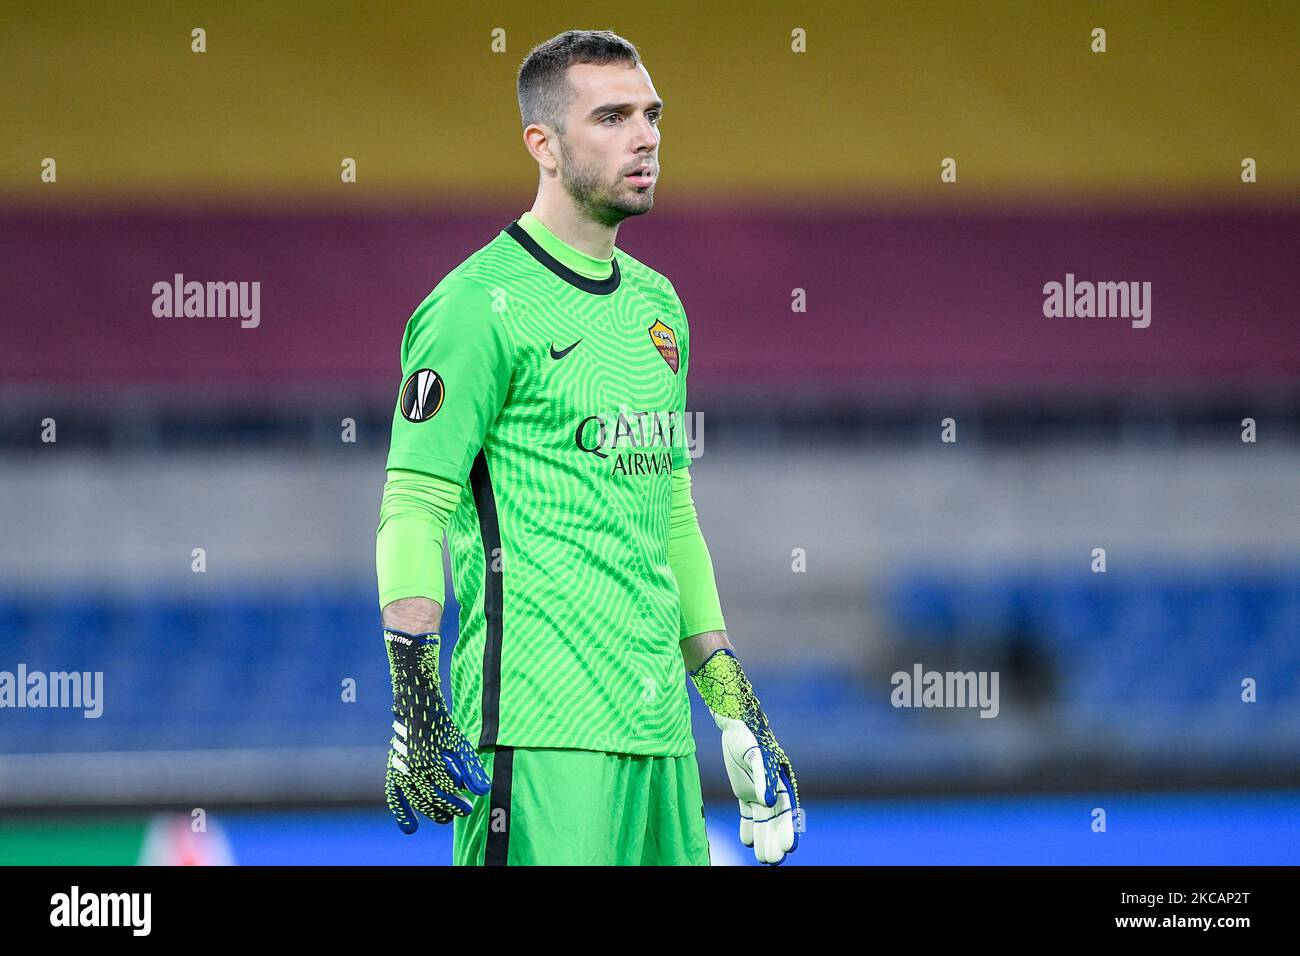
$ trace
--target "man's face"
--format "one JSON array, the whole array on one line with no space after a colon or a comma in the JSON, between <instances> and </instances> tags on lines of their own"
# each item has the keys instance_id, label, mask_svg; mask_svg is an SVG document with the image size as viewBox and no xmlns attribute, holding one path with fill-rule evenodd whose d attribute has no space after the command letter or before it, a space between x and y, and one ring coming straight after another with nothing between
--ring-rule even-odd
<instances>
[{"instance_id":1,"label":"man's face","mask_svg":"<svg viewBox=\"0 0 1300 956\"><path fill-rule=\"evenodd\" d=\"M644 67L615 63L606 65L577 64L568 68L567 79L575 96L568 110L566 131L559 139L559 175L562 184L574 201L594 221L613 226L628 217L650 211L659 171L658 149L661 137L658 127L662 105Z\"/></svg>"}]
</instances>

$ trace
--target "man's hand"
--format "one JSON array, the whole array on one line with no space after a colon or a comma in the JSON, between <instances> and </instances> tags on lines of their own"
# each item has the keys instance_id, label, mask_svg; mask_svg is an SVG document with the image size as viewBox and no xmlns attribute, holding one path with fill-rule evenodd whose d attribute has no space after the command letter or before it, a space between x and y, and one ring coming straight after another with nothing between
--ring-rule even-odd
<instances>
[{"instance_id":1,"label":"man's hand","mask_svg":"<svg viewBox=\"0 0 1300 956\"><path fill-rule=\"evenodd\" d=\"M740 808L740 839L747 846L752 846L759 862L776 865L797 848L802 822L795 775L788 758L777 742L750 684L733 652L728 649L718 649L690 676L721 732L725 767Z\"/></svg>"},{"instance_id":2,"label":"man's hand","mask_svg":"<svg viewBox=\"0 0 1300 956\"><path fill-rule=\"evenodd\" d=\"M470 813L473 806L456 792L465 789L481 795L489 791L490 782L475 751L453 721L440 690L437 634L412 635L385 627L384 634L387 647L394 694L394 735L390 741L385 788L387 804L402 831L410 835L418 829L417 810L440 824Z\"/></svg>"}]
</instances>

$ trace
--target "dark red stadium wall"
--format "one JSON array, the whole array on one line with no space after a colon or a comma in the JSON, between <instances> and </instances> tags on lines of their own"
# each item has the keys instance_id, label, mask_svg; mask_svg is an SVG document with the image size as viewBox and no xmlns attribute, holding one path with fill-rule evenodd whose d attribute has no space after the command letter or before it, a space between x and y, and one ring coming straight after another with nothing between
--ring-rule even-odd
<instances>
[{"instance_id":1,"label":"dark red stadium wall","mask_svg":"<svg viewBox=\"0 0 1300 956\"><path fill-rule=\"evenodd\" d=\"M692 398L748 395L758 400L894 389L996 391L1207 386L1238 388L1293 386L1300 381L1300 214L909 212L799 215L781 212L649 216L623 225L620 245L673 280L692 320ZM0 302L4 311L0 376L6 384L116 384L227 385L266 395L284 388L334 389L387 399L394 387L402 327L414 307L441 276L510 221L519 209L490 213L220 215L173 212L79 215L0 214ZM260 281L262 318L257 329L241 329L237 318L154 318L152 287L180 272L189 281ZM1042 286L1069 273L1079 280L1151 282L1152 322L1142 330L1121 318L1046 318ZM807 312L790 310L794 289L806 290Z\"/></svg>"}]
</instances>

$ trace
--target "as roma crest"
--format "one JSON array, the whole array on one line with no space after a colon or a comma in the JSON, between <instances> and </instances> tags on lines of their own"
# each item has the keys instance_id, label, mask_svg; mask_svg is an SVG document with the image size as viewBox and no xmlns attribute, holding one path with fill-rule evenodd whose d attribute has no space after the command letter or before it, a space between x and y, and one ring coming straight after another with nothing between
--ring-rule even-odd
<instances>
[{"instance_id":1,"label":"as roma crest","mask_svg":"<svg viewBox=\"0 0 1300 956\"><path fill-rule=\"evenodd\" d=\"M657 349L674 373L678 373L679 363L679 352L674 331L659 319L648 329L651 339Z\"/></svg>"}]
</instances>

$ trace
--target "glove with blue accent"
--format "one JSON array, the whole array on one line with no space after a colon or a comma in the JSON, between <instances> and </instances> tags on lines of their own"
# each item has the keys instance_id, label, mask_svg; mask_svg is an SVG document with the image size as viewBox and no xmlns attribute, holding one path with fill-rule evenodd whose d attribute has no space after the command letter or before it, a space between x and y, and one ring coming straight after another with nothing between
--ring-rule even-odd
<instances>
[{"instance_id":1,"label":"glove with blue accent","mask_svg":"<svg viewBox=\"0 0 1300 956\"><path fill-rule=\"evenodd\" d=\"M724 762L731 785L740 807L740 839L744 845L753 847L758 861L778 866L797 847L803 824L795 775L789 760L774 735L739 661L731 650L721 647L689 675L722 733Z\"/></svg>"},{"instance_id":2,"label":"glove with blue accent","mask_svg":"<svg viewBox=\"0 0 1300 956\"><path fill-rule=\"evenodd\" d=\"M388 755L385 792L388 806L401 830L410 835L418 829L417 810L440 824L470 813L472 805L457 793L465 788L478 795L487 793L491 785L476 752L452 720L441 691L438 664L439 636L435 633L415 635L384 628L394 695L392 736Z\"/></svg>"}]
</instances>

